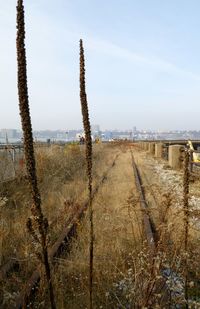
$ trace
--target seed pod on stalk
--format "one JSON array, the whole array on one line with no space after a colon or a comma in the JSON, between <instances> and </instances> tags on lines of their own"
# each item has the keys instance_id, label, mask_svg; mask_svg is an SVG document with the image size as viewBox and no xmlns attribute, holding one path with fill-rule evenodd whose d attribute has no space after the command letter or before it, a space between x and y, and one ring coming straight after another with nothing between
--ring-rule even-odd
<instances>
[{"instance_id":1,"label":"seed pod on stalk","mask_svg":"<svg viewBox=\"0 0 200 309\"><path fill-rule=\"evenodd\" d=\"M17 7L17 36L16 43L17 53L18 75L18 87L19 107L21 119L23 133L24 143L24 149L26 165L27 175L30 187L32 198L32 205L31 209L32 215L32 219L28 219L27 225L33 237L34 234L37 240L36 231L33 232L33 228L37 229L39 233L39 241L41 245L46 277L48 284L51 306L52 308L56 308L55 303L53 289L51 281L51 275L47 247L47 228L48 226L46 217L44 218L41 206L41 198L40 193L38 189L36 169L33 140L31 120L29 106L28 92L27 79L26 58L25 39L25 32L24 11L23 0L18 0Z\"/></svg>"},{"instance_id":2,"label":"seed pod on stalk","mask_svg":"<svg viewBox=\"0 0 200 309\"><path fill-rule=\"evenodd\" d=\"M90 309L93 308L93 265L94 235L93 218L92 195L92 144L91 129L90 125L88 105L87 101L87 97L85 87L85 64L83 44L82 40L80 40L80 97L82 114L84 130L85 134L86 152L87 171L88 181L89 203L89 211L90 233L89 256L90 261L89 262L89 281L90 303Z\"/></svg>"}]
</instances>

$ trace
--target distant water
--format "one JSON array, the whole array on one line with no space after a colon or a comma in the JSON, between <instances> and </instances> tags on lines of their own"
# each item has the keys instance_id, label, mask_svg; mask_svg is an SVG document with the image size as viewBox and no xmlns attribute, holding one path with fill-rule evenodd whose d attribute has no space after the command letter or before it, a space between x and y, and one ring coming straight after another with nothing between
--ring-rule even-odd
<instances>
[{"instance_id":1,"label":"distant water","mask_svg":"<svg viewBox=\"0 0 200 309\"><path fill-rule=\"evenodd\" d=\"M20 139L13 138L9 138L8 141L10 143L17 143L21 141ZM0 143L6 144L4 143L6 143L6 139L4 138L0 138Z\"/></svg>"},{"instance_id":2,"label":"distant water","mask_svg":"<svg viewBox=\"0 0 200 309\"><path fill-rule=\"evenodd\" d=\"M58 142L60 141L65 142L69 142L73 141L73 139L69 139L67 140L63 138L64 139L60 138L54 139L56 138L52 139L50 139L52 143L54 140L54 142ZM14 138L10 138L9 137L8 142L12 144L21 142L21 139L17 138L19 139ZM37 138L37 141L43 142L47 142L47 138ZM4 144L6 143L6 139L4 138L0 138L0 143Z\"/></svg>"}]
</instances>

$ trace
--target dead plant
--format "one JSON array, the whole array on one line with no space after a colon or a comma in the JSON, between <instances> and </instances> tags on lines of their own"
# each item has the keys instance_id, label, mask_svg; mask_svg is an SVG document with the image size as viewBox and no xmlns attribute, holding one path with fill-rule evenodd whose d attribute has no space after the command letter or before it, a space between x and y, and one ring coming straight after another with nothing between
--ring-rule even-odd
<instances>
[{"instance_id":1,"label":"dead plant","mask_svg":"<svg viewBox=\"0 0 200 309\"><path fill-rule=\"evenodd\" d=\"M88 178L89 203L89 210L90 232L90 246L89 250L90 254L90 263L89 280L90 302L90 308L93 308L93 254L94 244L93 246L94 238L93 216L92 197L92 146L91 129L90 125L88 105L87 101L87 97L85 87L85 65L84 54L83 43L81 39L80 41L80 97L82 113L84 130L85 131L86 149L87 174Z\"/></svg>"},{"instance_id":2,"label":"dead plant","mask_svg":"<svg viewBox=\"0 0 200 309\"><path fill-rule=\"evenodd\" d=\"M56 308L52 284L51 281L51 275L49 261L48 257L47 242L48 220L44 218L41 206L41 198L40 193L38 189L36 169L33 142L33 138L31 120L29 106L27 79L26 59L25 38L25 32L24 11L23 0L18 0L17 9L17 52L18 74L18 86L19 106L22 125L24 140L24 148L26 164L27 174L31 191L32 197L32 205L31 210L32 214L32 218L29 218L27 222L27 227L34 240L38 243L40 243L42 248L42 257L45 269L46 277L48 285L49 292L51 305L52 308Z\"/></svg>"}]
</instances>

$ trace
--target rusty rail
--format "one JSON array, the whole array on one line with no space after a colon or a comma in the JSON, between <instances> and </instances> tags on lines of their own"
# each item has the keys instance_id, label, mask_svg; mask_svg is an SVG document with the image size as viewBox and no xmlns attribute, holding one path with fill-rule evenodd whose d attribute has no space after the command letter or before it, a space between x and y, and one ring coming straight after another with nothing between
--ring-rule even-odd
<instances>
[{"instance_id":1,"label":"rusty rail","mask_svg":"<svg viewBox=\"0 0 200 309\"><path fill-rule=\"evenodd\" d=\"M19 264L20 264L16 257L10 257L9 260L2 265L0 267L0 281L5 280L12 271L19 268ZM58 218L56 218L49 224L49 228L55 224L57 222ZM22 178L26 179L26 175L25 174ZM15 181L15 179L13 179L9 181ZM8 183L8 181L5 181L5 183ZM78 168L76 171L77 171L80 169ZM94 191L94 193L96 189L95 187ZM114 159L113 163L115 161ZM1 181L0 184L2 183ZM84 167L84 164L83 165Z\"/></svg>"},{"instance_id":2,"label":"rusty rail","mask_svg":"<svg viewBox=\"0 0 200 309\"><path fill-rule=\"evenodd\" d=\"M155 234L152 221L148 213L148 208L145 197L144 189L143 189L141 177L139 171L135 162L132 150L131 151L132 165L134 173L136 186L139 193L140 201L141 208L143 212L143 218L144 228L147 240L150 248L153 253L155 251L156 243Z\"/></svg>"},{"instance_id":3,"label":"rusty rail","mask_svg":"<svg viewBox=\"0 0 200 309\"><path fill-rule=\"evenodd\" d=\"M159 245L159 238L156 232L155 226L153 221L149 214L148 210L148 206L145 198L145 194L143 186L141 177L139 171L135 162L132 150L131 149L131 154L133 170L134 170L135 180L136 186L138 190L140 198L140 203L143 214L143 217L144 229L147 240L149 246L152 259L152 261L153 265L155 261L154 259L156 256L157 249ZM161 299L165 305L170 303L170 309L171 307L171 302L176 303L176 301L175 296L171 295L170 289L167 283L168 277L172 274L176 275L176 273L170 268L166 269L161 269L161 277L155 287L157 289L157 293L161 293L162 295ZM165 275L166 271L167 272L171 273L167 276ZM177 277L178 279L178 274Z\"/></svg>"},{"instance_id":4,"label":"rusty rail","mask_svg":"<svg viewBox=\"0 0 200 309\"><path fill-rule=\"evenodd\" d=\"M52 247L49 250L49 258L52 264L56 263L58 257L64 252L70 252L70 248L69 246L72 239L76 233L78 222L83 218L89 202L88 199L79 210L71 214L69 219L68 219L64 228L59 237ZM37 291L41 276L40 272L41 264L32 274L28 280L24 288L21 292L19 296L16 300L16 304L15 308L17 309L21 308L25 308L29 305L30 301L32 302ZM114 167L119 154L117 154L111 165L104 174L101 179L99 183L95 188L92 193L92 200L98 192L101 186L105 181L110 170Z\"/></svg>"}]
</instances>

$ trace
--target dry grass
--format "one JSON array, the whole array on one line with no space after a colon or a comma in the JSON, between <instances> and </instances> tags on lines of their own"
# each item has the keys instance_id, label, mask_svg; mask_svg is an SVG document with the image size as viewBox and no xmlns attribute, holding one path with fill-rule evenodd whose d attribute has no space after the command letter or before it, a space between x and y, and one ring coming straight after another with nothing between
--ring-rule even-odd
<instances>
[{"instance_id":1,"label":"dry grass","mask_svg":"<svg viewBox=\"0 0 200 309\"><path fill-rule=\"evenodd\" d=\"M68 145L63 147L55 146L48 148L37 149L36 154L36 159L38 175L38 181L42 199L44 212L48 219L49 224L54 223L50 228L49 238L51 244L55 241L65 222L69 216L71 211L70 205L74 203L81 205L86 200L87 194L87 179L85 169L84 147L77 145ZM27 181L20 177L15 182L4 184L1 191L1 195L5 201L0 210L1 216L0 236L2 265L9 260L10 257L15 258L20 261L23 270L16 274L17 278L14 273L12 278L14 279L2 282L3 286L4 299L8 297L8 304L16 296L14 293L19 291L25 280L38 263L37 259L34 253L37 249L26 231L26 220L30 213L30 196ZM98 183L103 173L112 160L116 151L108 149L102 145L96 145L94 148L94 174L96 179L94 183ZM10 283L14 280L15 283Z\"/></svg>"},{"instance_id":2,"label":"dry grass","mask_svg":"<svg viewBox=\"0 0 200 309\"><path fill-rule=\"evenodd\" d=\"M183 173L180 171L177 172L173 171L169 172L171 176L171 184L169 189L167 178L165 182L162 181L162 176L155 173L154 167L158 162L141 152L137 152L136 154L140 168L142 171L142 175L145 180L145 190L148 197L151 216L155 219L158 234L160 238L158 245L158 253L161 258L159 269L172 269L175 280L170 279L172 287L172 295L176 295L175 299L177 303L180 302L181 306L185 306L184 291L184 281L186 269L185 266L186 255L185 250L185 212L183 202ZM187 269L188 273L188 292L189 306L193 306L190 308L199 308L200 306L199 302L200 296L199 274L200 246L199 248L200 231L198 221L197 211L193 211L189 201L188 250L188 265ZM174 284L177 278L178 284ZM194 186L193 182L190 186ZM179 182L179 177L181 181Z\"/></svg>"},{"instance_id":3,"label":"dry grass","mask_svg":"<svg viewBox=\"0 0 200 309\"><path fill-rule=\"evenodd\" d=\"M140 214L135 218L134 214L138 206L137 203L133 205L126 201L133 194L134 188L134 177L129 165L127 165L127 160L131 160L128 152L118 158L117 162L108 176L107 180L101 189L94 201L94 223L95 227L94 260L94 308L117 308L121 303L125 306L129 299L127 299L128 291L120 291L121 288L126 289L128 282L134 271L132 258L137 254L138 247L141 247L140 240L140 231L138 227L138 221ZM88 286L87 282L88 278L88 240L89 230L87 216L80 226L77 240L74 240L72 252L66 260L61 259L55 275L55 285L58 291L57 300L59 308L87 308Z\"/></svg>"},{"instance_id":4,"label":"dry grass","mask_svg":"<svg viewBox=\"0 0 200 309\"><path fill-rule=\"evenodd\" d=\"M94 217L95 231L94 254L94 308L143 308L163 308L167 301L163 297L163 274L172 269L172 274L167 276L167 283L171 290L170 306L173 308L175 302L184 308L184 276L185 272L184 263L185 259L184 240L184 214L181 202L182 196L177 195L175 190L170 192L158 182L154 183L155 175L152 169L137 151L134 155L138 160L139 166L143 171L142 176L147 176L144 185L149 202L150 215L155 219L159 240L154 260L150 260L150 255L142 227L142 213L139 206L137 193L135 188L130 153L125 147L97 145L94 149L94 187L113 160L117 152L121 153L109 175L94 200ZM42 195L48 197L44 205L45 214L48 218L50 223L56 218L56 223L50 234L50 241L53 242L56 238L70 211L69 201L81 204L87 195L87 180L84 164L84 148L77 146L65 148L55 147L44 150L39 149L37 153L37 165L39 173L39 184ZM79 226L78 237L73 241L71 255L60 258L53 274L53 277L58 308L86 308L88 304L88 243L89 229L87 213L86 216ZM4 241L3 250L8 250L5 257L9 256L11 247L15 249L17 257L22 259L26 268L25 272L20 273L20 279L14 276L12 278L13 285L4 283L4 296L8 296L8 303L12 305L13 292L18 290L15 285L21 285L33 267L36 260L32 252L29 236L23 234L26 216L23 211L29 209L23 203L29 199L24 182L19 182L18 187L9 185L10 195L5 196L10 202L15 196L15 205L9 202L0 209L5 218L10 218L9 232ZM200 271L199 267L200 253L199 230L193 216L190 212L190 223L188 249L189 253L188 260L188 295L191 308L198 308ZM41 290L35 307L48 308L45 284ZM71 167L71 172L66 175L65 169ZM152 193L156 197L156 201L151 197Z\"/></svg>"},{"instance_id":5,"label":"dry grass","mask_svg":"<svg viewBox=\"0 0 200 309\"><path fill-rule=\"evenodd\" d=\"M156 225L159 238L156 253L152 261L142 228L142 214L138 202L138 196L134 184L133 174L130 163L130 155L122 145L123 151L115 166L108 177L106 182L94 202L95 243L94 248L94 308L163 308L169 305L172 309L175 305L185 306L184 291L185 259L184 236L184 214L180 200L181 196L177 196L176 192L169 192L162 188L159 183L153 185L151 189L157 197L157 205L151 201L150 206L150 215L156 218ZM86 308L88 301L88 266L87 262L88 256L88 226L86 218L79 228L78 238L74 240L72 252L69 256L59 260L59 264L54 277L54 283L57 292L56 297L59 308ZM189 266L188 291L190 308L198 308L199 286L198 280L199 276L198 262L200 257L197 235L192 235L191 228L188 245L189 253L188 262ZM143 168L148 176L152 177L152 171L143 163ZM148 190L150 183L144 188ZM166 280L167 294L164 284Z\"/></svg>"}]
</instances>

